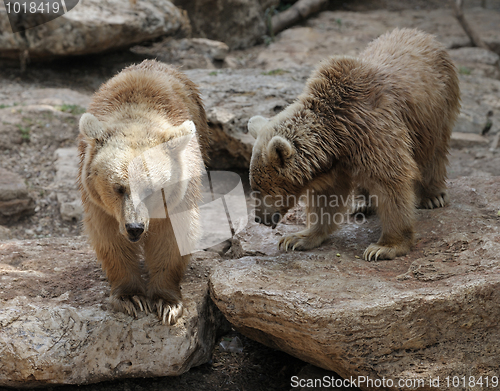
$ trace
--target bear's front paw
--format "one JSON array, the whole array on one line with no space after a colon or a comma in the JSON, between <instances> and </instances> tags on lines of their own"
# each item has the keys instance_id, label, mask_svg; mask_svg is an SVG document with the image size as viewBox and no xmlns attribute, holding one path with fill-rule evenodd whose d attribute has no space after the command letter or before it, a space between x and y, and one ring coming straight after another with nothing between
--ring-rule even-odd
<instances>
[{"instance_id":1,"label":"bear's front paw","mask_svg":"<svg viewBox=\"0 0 500 391\"><path fill-rule=\"evenodd\" d=\"M394 259L395 257L404 255L408 253L411 247L403 244L384 246L377 244L370 244L363 254L364 259L367 261L375 261L384 259L389 260Z\"/></svg>"},{"instance_id":2,"label":"bear's front paw","mask_svg":"<svg viewBox=\"0 0 500 391\"><path fill-rule=\"evenodd\" d=\"M170 303L163 299L157 299L156 304L155 302L156 310L157 314L160 321L164 324L170 325L174 325L177 321L183 314L183 307L182 303Z\"/></svg>"},{"instance_id":3,"label":"bear's front paw","mask_svg":"<svg viewBox=\"0 0 500 391\"><path fill-rule=\"evenodd\" d=\"M291 250L291 251L300 250L307 250L315 248L319 246L329 235L324 235L312 234L308 229L302 231L285 236L279 241L278 248L286 251Z\"/></svg>"},{"instance_id":4,"label":"bear's front paw","mask_svg":"<svg viewBox=\"0 0 500 391\"><path fill-rule=\"evenodd\" d=\"M110 303L116 311L124 312L125 313L136 318L137 318L137 311L142 311L146 313L152 312L150 304L148 299L143 296L139 295L135 295L131 296L127 295L112 295L110 298Z\"/></svg>"},{"instance_id":5,"label":"bear's front paw","mask_svg":"<svg viewBox=\"0 0 500 391\"><path fill-rule=\"evenodd\" d=\"M419 207L421 209L432 209L436 208L443 207L448 203L448 196L446 192L442 192L442 193L434 197L425 198L421 200Z\"/></svg>"}]
</instances>

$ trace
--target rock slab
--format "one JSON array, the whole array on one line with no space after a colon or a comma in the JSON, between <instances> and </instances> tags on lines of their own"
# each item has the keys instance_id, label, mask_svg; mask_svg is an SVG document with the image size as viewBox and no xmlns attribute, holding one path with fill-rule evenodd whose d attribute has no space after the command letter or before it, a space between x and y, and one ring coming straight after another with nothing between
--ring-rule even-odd
<instances>
[{"instance_id":1,"label":"rock slab","mask_svg":"<svg viewBox=\"0 0 500 391\"><path fill-rule=\"evenodd\" d=\"M361 259L364 248L378 239L381 230L378 218L372 216L363 224L348 222L318 249L304 252L282 252L277 249L278 239L286 233L304 228L296 225L303 218L294 212L275 230L252 224L240 240L246 256L220 265L213 271L210 281L211 294L215 303L237 330L249 337L274 348L280 349L312 364L335 372L345 378L363 376L373 379L393 379L395 386L386 389L409 390L413 388L397 383L402 379L423 379L425 387L419 389L433 389L428 383L430 378L441 378L440 389L466 390L447 386L443 379L455 376L497 376L500 359L500 306L500 218L496 215L500 202L500 179L495 178L460 178L449 182L450 205L443 209L418 211L416 246L408 255L391 261L367 262ZM358 384L362 390L385 389Z\"/></svg>"},{"instance_id":2,"label":"rock slab","mask_svg":"<svg viewBox=\"0 0 500 391\"><path fill-rule=\"evenodd\" d=\"M205 252L195 255L182 284L185 307L184 315L176 325L170 327L160 324L156 316L142 314L136 319L108 308L109 285L95 260L95 256L83 237L44 240L0 242L0 386L23 387L62 384L82 384L122 378L178 375L209 360L219 330L227 324L208 296L207 269L217 258L217 254Z\"/></svg>"}]
</instances>

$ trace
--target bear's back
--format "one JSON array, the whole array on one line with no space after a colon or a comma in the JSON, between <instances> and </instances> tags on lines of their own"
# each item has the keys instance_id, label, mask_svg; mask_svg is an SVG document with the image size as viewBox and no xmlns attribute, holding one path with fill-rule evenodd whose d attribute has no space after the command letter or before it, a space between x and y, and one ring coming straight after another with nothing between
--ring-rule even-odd
<instances>
[{"instance_id":1,"label":"bear's back","mask_svg":"<svg viewBox=\"0 0 500 391\"><path fill-rule=\"evenodd\" d=\"M383 144L395 144L394 135L412 149L412 154L418 163L422 164L432 155L438 146L445 154L451 133L450 124L454 123L459 111L459 89L457 72L446 51L433 37L417 30L397 29L372 42L358 58L346 57L334 57L320 64L309 80L305 92L300 98L304 106L313 112L329 125L322 133L329 140L327 144L334 144L348 155L368 143L376 150L378 144L383 151Z\"/></svg>"},{"instance_id":2,"label":"bear's back","mask_svg":"<svg viewBox=\"0 0 500 391\"><path fill-rule=\"evenodd\" d=\"M365 51L360 56L361 61L374 65L383 76L386 84L385 93L392 95L400 108L401 115L410 131L410 135L413 140L415 159L422 164L433 152L437 145L445 151L451 134L450 124L454 123L459 114L460 102L460 96L458 75L455 67L443 45L436 40L433 36L414 29L396 29L391 32L385 34L369 44Z\"/></svg>"},{"instance_id":3,"label":"bear's back","mask_svg":"<svg viewBox=\"0 0 500 391\"><path fill-rule=\"evenodd\" d=\"M397 29L385 34L370 43L366 49L362 52L359 58L363 61L377 67L379 71L387 76L387 80L399 94L406 93L402 100L406 99L423 100L431 98L437 99L441 96L443 100L457 100L459 96L458 78L456 70L450 58L443 45L430 35L414 29Z\"/></svg>"}]
</instances>

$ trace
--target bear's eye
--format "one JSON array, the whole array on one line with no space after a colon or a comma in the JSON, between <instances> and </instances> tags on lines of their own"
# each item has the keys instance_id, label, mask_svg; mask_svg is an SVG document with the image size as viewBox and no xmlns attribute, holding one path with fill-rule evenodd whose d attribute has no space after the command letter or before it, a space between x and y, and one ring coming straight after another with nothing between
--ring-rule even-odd
<instances>
[{"instance_id":1,"label":"bear's eye","mask_svg":"<svg viewBox=\"0 0 500 391\"><path fill-rule=\"evenodd\" d=\"M115 189L116 193L120 195L124 195L126 190L124 186L118 185Z\"/></svg>"}]
</instances>

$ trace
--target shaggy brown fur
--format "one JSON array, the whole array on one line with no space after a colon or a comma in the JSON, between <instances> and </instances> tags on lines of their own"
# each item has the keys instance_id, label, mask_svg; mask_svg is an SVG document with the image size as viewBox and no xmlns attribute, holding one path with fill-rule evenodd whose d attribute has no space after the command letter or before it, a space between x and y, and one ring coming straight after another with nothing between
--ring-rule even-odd
<instances>
[{"instance_id":1,"label":"shaggy brown fur","mask_svg":"<svg viewBox=\"0 0 500 391\"><path fill-rule=\"evenodd\" d=\"M132 202L128 168L131 161L152 148L189 133L188 125L194 122L200 148L204 158L208 141L208 127L204 109L196 86L186 76L169 66L155 61L145 61L141 64L128 67L101 87L94 96L87 113L83 115L80 123L79 152L81 157L78 180L85 212L84 223L85 229L111 284L111 302L115 309L137 316L137 311L156 311L163 323L174 324L182 314L181 292L179 284L190 257L180 254L169 218L149 218L148 213L135 208ZM159 170L164 183L177 191L174 195L190 206L189 240L196 240L198 233L198 215L197 202L200 196L200 184L199 175L203 165L202 155L190 142L171 163L172 167L165 167ZM144 280L140 260L143 255L149 278ZM186 176L181 178L167 178L176 168ZM184 188L174 182L184 178L192 178L181 183L188 183Z\"/></svg>"},{"instance_id":2,"label":"shaggy brown fur","mask_svg":"<svg viewBox=\"0 0 500 391\"><path fill-rule=\"evenodd\" d=\"M249 123L249 130L257 137L252 156L250 177L252 188L260 193L261 206L267 195L267 205L256 209L257 220L272 226L292 206L300 194L308 194L308 226L306 230L281 238L280 245L286 249L299 250L311 249L319 245L338 227L333 221L325 222L320 217L344 212L345 206L313 203L312 197L329 196L333 195L347 197L356 183L364 193L375 196L378 202L376 209L382 223L382 234L378 242L369 246L364 253L364 259L390 259L408 253L414 240L415 206L431 208L444 206L447 200L445 183L448 147L452 127L460 108L459 88L457 72L446 51L432 36L416 30L396 29L372 42L358 58L339 57L330 59L321 64L308 81L304 92L295 103L267 122L263 117L253 117Z\"/></svg>"}]
</instances>

